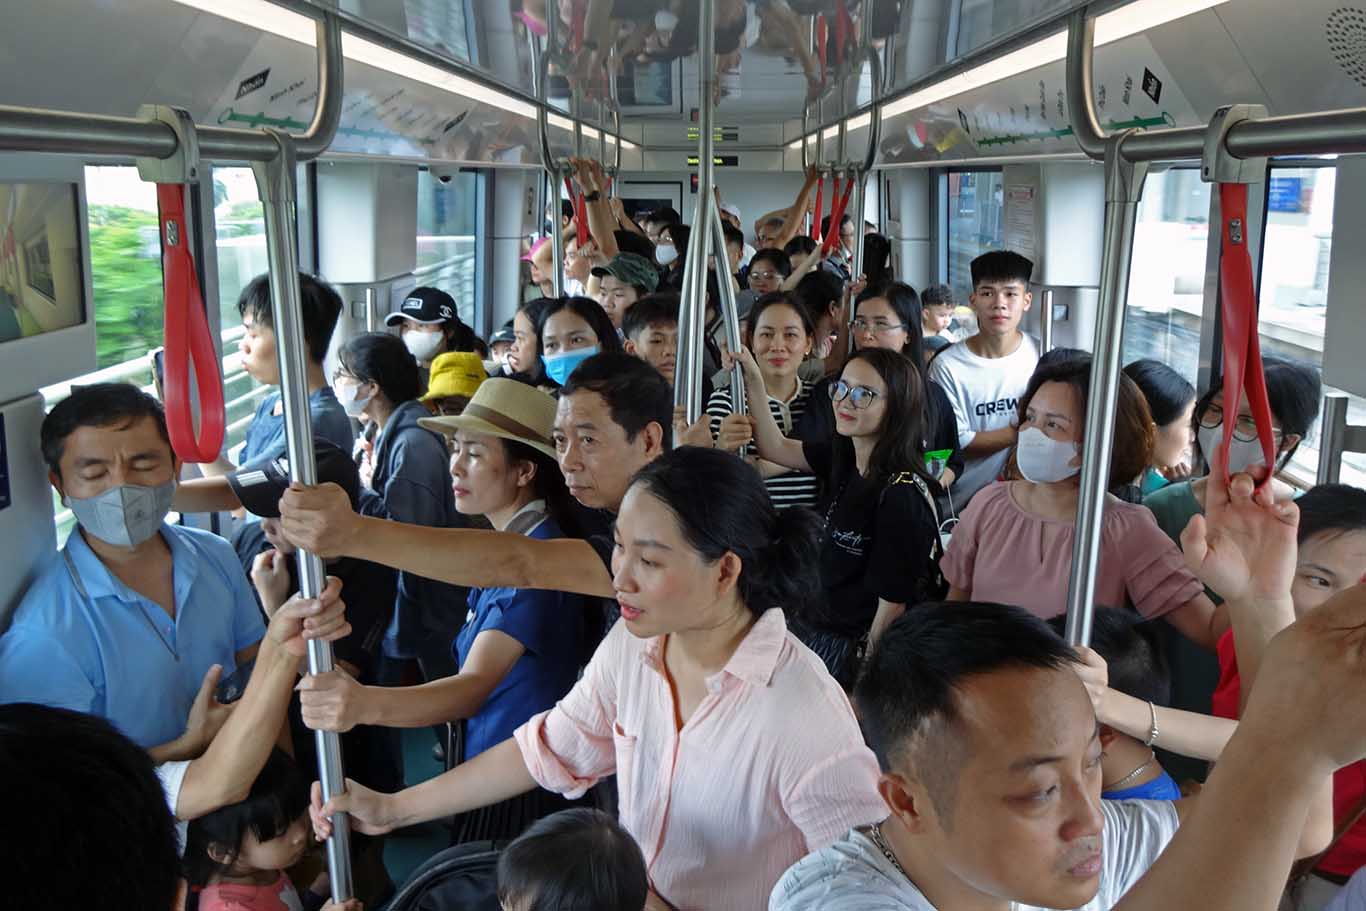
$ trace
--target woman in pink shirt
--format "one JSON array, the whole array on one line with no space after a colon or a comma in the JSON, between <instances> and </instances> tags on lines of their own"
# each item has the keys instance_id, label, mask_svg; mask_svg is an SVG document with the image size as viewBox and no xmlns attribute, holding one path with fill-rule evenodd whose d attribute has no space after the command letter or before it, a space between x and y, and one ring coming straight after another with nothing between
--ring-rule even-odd
<instances>
[{"instance_id":1,"label":"woman in pink shirt","mask_svg":"<svg viewBox=\"0 0 1366 911\"><path fill-rule=\"evenodd\" d=\"M730 453L685 446L662 456L637 474L626 494L616 524L612 571L622 617L599 648L578 684L556 707L529 720L514 737L436 779L389 796L347 782L347 793L323 805L315 786L313 822L320 838L328 837L332 812L347 811L360 832L375 833L480 807L540 786L573 797L615 772L622 822L644 852L653 891L678 909L764 908L779 876L802 856L831 843L851 827L877 821L887 814L876 788L878 770L845 696L819 659L787 631L783 609L800 609L820 594L815 516L802 510L775 511L757 472Z\"/></svg>"},{"instance_id":2,"label":"woman in pink shirt","mask_svg":"<svg viewBox=\"0 0 1366 911\"><path fill-rule=\"evenodd\" d=\"M940 566L951 586L949 600L993 601L1021 606L1046 619L1065 612L1072 557L1091 363L1089 357L1038 367L1019 405L1022 420L1014 459L1023 480L999 482L982 490L964 511ZM1163 617L1189 639L1212 650L1228 624L1225 612L1216 609L1195 577L1186 567L1180 551L1157 525L1150 510L1106 494L1095 603L1121 607L1128 601L1146 618ZM1115 438L1109 487L1132 483L1146 465L1153 445L1152 419L1139 389L1122 373L1115 419Z\"/></svg>"}]
</instances>

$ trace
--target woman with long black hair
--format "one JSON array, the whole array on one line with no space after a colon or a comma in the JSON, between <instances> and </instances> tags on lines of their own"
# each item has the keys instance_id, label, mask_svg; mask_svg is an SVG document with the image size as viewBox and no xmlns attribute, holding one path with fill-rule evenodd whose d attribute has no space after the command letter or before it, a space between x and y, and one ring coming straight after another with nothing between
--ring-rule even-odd
<instances>
[{"instance_id":1,"label":"woman with long black hair","mask_svg":"<svg viewBox=\"0 0 1366 911\"><path fill-rule=\"evenodd\" d=\"M851 687L864 649L909 605L943 596L944 588L936 566L941 549L933 490L936 482L926 467L924 453L924 388L919 371L902 355L878 347L855 352L830 390L837 430L831 441L801 441L785 437L765 405L763 376L748 349L741 351L751 414L729 416L722 422L717 446L733 451L753 438L759 457L797 471L812 472L826 480L827 498L820 562L824 604L799 633L843 685Z\"/></svg>"}]
</instances>

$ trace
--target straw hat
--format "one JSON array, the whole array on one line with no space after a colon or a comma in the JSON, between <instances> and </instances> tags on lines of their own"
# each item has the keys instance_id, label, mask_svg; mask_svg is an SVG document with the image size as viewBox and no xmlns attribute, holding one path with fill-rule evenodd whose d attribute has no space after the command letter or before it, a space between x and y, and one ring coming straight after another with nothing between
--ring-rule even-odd
<instances>
[{"instance_id":1,"label":"straw hat","mask_svg":"<svg viewBox=\"0 0 1366 911\"><path fill-rule=\"evenodd\" d=\"M448 352L436 356L431 365L428 392L419 399L425 403L435 399L459 396L471 399L480 385L487 377L481 358L475 352Z\"/></svg>"},{"instance_id":2,"label":"straw hat","mask_svg":"<svg viewBox=\"0 0 1366 911\"><path fill-rule=\"evenodd\" d=\"M552 458L556 457L552 431L557 405L553 397L529 385L512 379L491 378L481 384L462 414L418 419L423 428L449 435L458 430L490 435L523 443Z\"/></svg>"}]
</instances>

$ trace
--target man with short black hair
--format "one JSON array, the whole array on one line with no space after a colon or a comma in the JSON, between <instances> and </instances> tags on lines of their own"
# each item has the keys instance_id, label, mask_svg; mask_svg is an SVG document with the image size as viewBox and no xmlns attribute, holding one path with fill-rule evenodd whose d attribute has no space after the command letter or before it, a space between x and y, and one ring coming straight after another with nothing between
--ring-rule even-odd
<instances>
[{"instance_id":1,"label":"man with short black hair","mask_svg":"<svg viewBox=\"0 0 1366 911\"><path fill-rule=\"evenodd\" d=\"M960 448L966 456L965 469L949 491L954 508L961 511L977 491L996 480L1003 470L1018 433L1018 400L1024 393L1040 357L1035 342L1019 328L1032 303L1030 283L1034 263L1017 253L1000 250L982 254L971 262L974 289L971 303L978 317L979 332L963 342L943 349L930 364L930 378L939 383L949 398L958 428Z\"/></svg>"},{"instance_id":2,"label":"man with short black hair","mask_svg":"<svg viewBox=\"0 0 1366 911\"><path fill-rule=\"evenodd\" d=\"M587 539L540 540L513 533L406 525L354 514L344 492L334 485L326 484L311 488L294 485L281 500L282 529L294 545L325 556L352 556L453 584L474 587L540 588L610 598L616 596L610 566L613 542L610 534L594 535ZM571 494L586 508L616 512L635 473L671 446L672 389L655 368L630 354L616 352L596 354L579 365L560 389L553 439L544 441L556 448L560 468Z\"/></svg>"},{"instance_id":3,"label":"man with short black hair","mask_svg":"<svg viewBox=\"0 0 1366 911\"><path fill-rule=\"evenodd\" d=\"M210 533L164 522L174 496L180 462L172 450L161 404L129 383L107 383L76 388L47 415L41 428L41 445L53 486L79 522L59 554L29 587L0 643L0 702L34 702L104 716L160 761L181 757L189 712L203 681L219 665L225 678L254 658L265 628L253 595L230 544Z\"/></svg>"},{"instance_id":4,"label":"man with short black hair","mask_svg":"<svg viewBox=\"0 0 1366 911\"><path fill-rule=\"evenodd\" d=\"M332 287L309 275L300 272L300 311L306 349L306 379L312 432L349 453L356 439L352 423L327 381L323 363L342 308L341 298ZM223 454L216 462L201 465L204 477L186 481L177 487L176 510L189 513L229 511L239 507L222 476L238 468L258 468L285 456L286 442L282 394L278 389L264 396L246 430L245 440L236 465ZM274 387L281 383L268 273L255 277L242 291L237 304L245 333L239 343L242 368L257 382Z\"/></svg>"}]
</instances>

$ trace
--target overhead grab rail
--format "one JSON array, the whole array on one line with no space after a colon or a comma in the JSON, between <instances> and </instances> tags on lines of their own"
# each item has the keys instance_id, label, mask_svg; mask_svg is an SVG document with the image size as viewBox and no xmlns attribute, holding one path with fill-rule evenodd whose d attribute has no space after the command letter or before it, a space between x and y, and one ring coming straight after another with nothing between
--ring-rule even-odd
<instances>
[{"instance_id":1,"label":"overhead grab rail","mask_svg":"<svg viewBox=\"0 0 1366 911\"><path fill-rule=\"evenodd\" d=\"M310 485L316 482L299 300L297 256L294 246L295 205L294 186L296 162L314 158L330 145L340 121L343 71L340 21L334 13L324 12L316 22L319 96L312 121L305 133L295 136L273 129L252 131L216 126L194 126L200 160L244 160L252 163L263 203L287 445L291 480ZM0 151L23 151L58 154L117 155L143 159L169 159L174 156L195 157L184 146L187 133L166 121L0 106ZM338 814L327 851L333 898L339 903L352 896L349 829L344 814ZM316 731L323 795L338 795L345 787L338 734ZM322 560L314 553L298 551L300 594L311 599L320 596L324 578ZM324 673L334 668L332 645L314 640L308 643L309 673Z\"/></svg>"}]
</instances>

